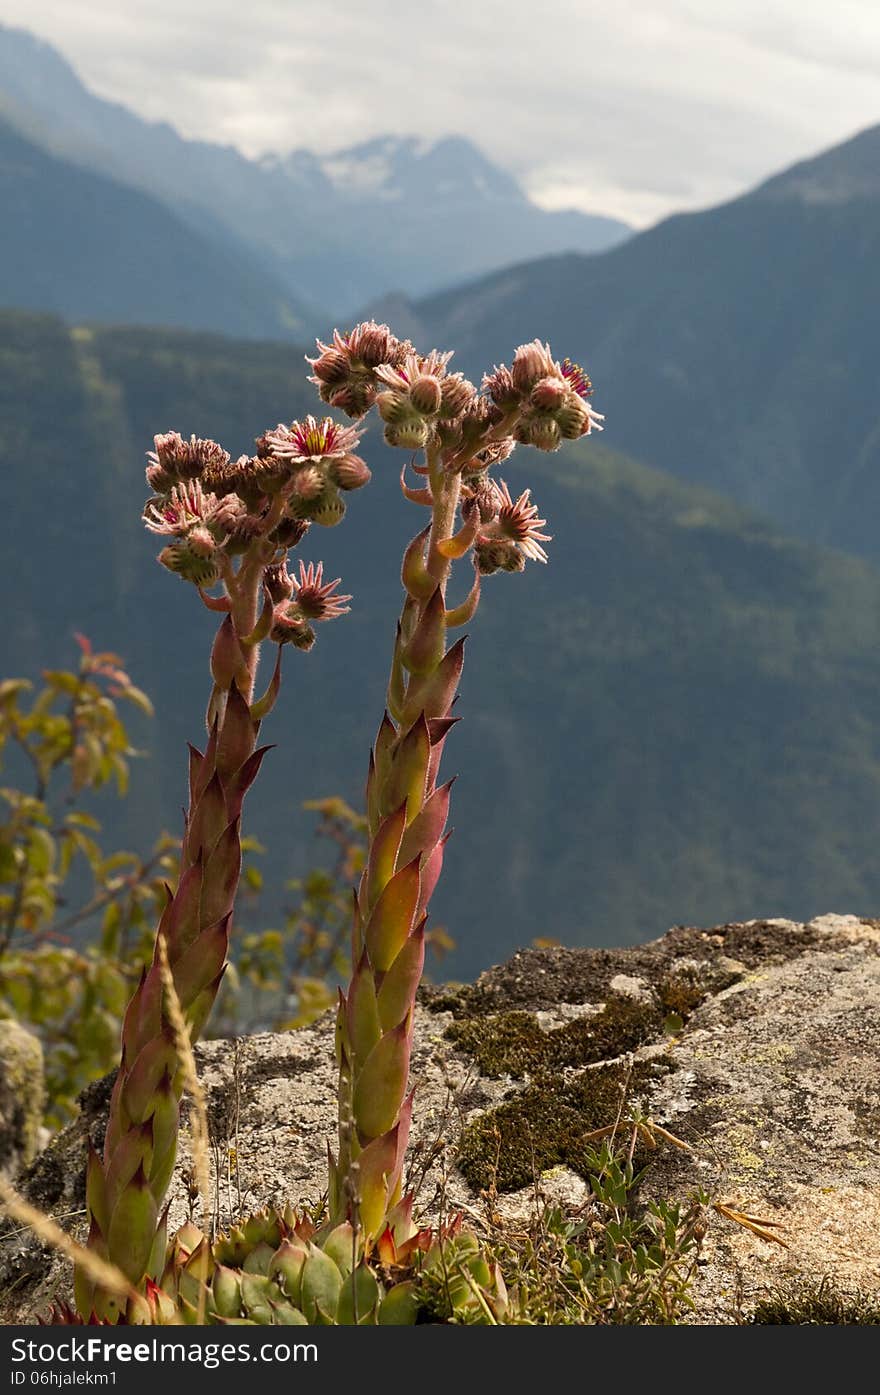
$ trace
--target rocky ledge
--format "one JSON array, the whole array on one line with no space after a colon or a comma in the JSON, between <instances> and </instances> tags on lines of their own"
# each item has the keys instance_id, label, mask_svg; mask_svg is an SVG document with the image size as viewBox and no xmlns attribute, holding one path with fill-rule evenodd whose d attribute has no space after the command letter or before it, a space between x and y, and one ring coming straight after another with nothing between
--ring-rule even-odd
<instances>
[{"instance_id":1,"label":"rocky ledge","mask_svg":"<svg viewBox=\"0 0 880 1395\"><path fill-rule=\"evenodd\" d=\"M785 1245L771 1243L713 1210L695 1278L696 1322L744 1322L768 1292L827 1277L846 1289L880 1293L880 921L826 915L805 924L772 919L701 929L678 927L653 943L620 950L533 948L488 971L475 984L422 990L412 1071L418 1088L411 1177L424 1216L464 1209L474 1226L515 1224L529 1214L540 1194L577 1208L587 1196L588 1134L638 1110L684 1143L645 1153L644 1196L687 1195L699 1187L714 1201L772 1222ZM207 1042L196 1053L210 1107L217 1225L270 1202L318 1200L324 1187L326 1139L334 1135L333 1023L326 1017L305 1031ZM86 1138L100 1147L111 1081L103 1081L85 1093L80 1118L48 1147L18 1182L30 1199L74 1229L82 1226ZM33 1240L8 1228L0 1244L0 1317L29 1323L69 1289L65 1268ZM173 1190L172 1224L183 1220L192 1206L186 1129Z\"/></svg>"}]
</instances>

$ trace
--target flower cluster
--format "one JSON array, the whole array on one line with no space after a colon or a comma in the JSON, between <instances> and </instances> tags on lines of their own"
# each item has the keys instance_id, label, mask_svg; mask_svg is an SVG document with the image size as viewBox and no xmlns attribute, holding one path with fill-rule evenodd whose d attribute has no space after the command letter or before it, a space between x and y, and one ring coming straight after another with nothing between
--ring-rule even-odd
<instances>
[{"instance_id":1,"label":"flower cluster","mask_svg":"<svg viewBox=\"0 0 880 1395\"><path fill-rule=\"evenodd\" d=\"M595 429L601 430L603 417L592 409L587 400L593 388L589 377L578 365L566 358L561 365L553 358L549 345L536 340L517 349L512 368L496 367L492 374L484 377L483 388L499 410L516 413L515 437L517 441L547 451L556 450L564 440L575 440Z\"/></svg>"},{"instance_id":2,"label":"flower cluster","mask_svg":"<svg viewBox=\"0 0 880 1395\"><path fill-rule=\"evenodd\" d=\"M315 371L309 380L317 386L321 400L356 419L362 417L375 402L379 389L378 368L401 364L413 347L408 342L396 339L387 326L368 321L359 324L346 336L334 330L332 345L317 341L318 357L307 360Z\"/></svg>"},{"instance_id":3,"label":"flower cluster","mask_svg":"<svg viewBox=\"0 0 880 1395\"><path fill-rule=\"evenodd\" d=\"M298 545L312 524L334 526L346 511L341 495L365 485L371 477L369 468L355 450L361 433L356 428L309 415L304 420L276 426L257 439L255 454L234 459L217 442L193 437L186 441L175 431L156 436L148 457L147 480L155 492L144 508L143 519L148 530L169 540L158 557L163 566L204 590L222 579L228 590L237 575L233 561L259 563L267 592L287 588L283 597L273 595L274 608L267 631L275 641L307 649L315 642L311 622L329 620L345 613L344 598L333 594L336 584L323 585L321 565L301 571L299 582L288 578L285 563L288 550ZM281 599L288 603L296 590L296 603L279 609Z\"/></svg>"}]
</instances>

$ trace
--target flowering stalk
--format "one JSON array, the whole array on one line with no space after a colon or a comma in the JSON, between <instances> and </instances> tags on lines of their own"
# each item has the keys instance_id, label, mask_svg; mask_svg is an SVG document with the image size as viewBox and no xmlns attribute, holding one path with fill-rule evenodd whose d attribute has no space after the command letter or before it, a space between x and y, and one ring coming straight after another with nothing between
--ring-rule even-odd
<instances>
[{"instance_id":1,"label":"flowering stalk","mask_svg":"<svg viewBox=\"0 0 880 1395\"><path fill-rule=\"evenodd\" d=\"M544 524L526 489L515 501L504 482L490 479L490 469L509 457L518 441L549 451L598 427L602 419L586 403L591 384L576 364L555 362L548 347L537 342L518 348L513 365L485 377L481 394L460 374L448 373L449 354L420 355L381 326L370 322L318 349L313 378L323 399L359 417L376 405L390 445L422 453L417 487L400 478L405 497L430 509L430 523L407 546L401 567L405 596L394 643L386 709L370 759L366 793L371 848L354 903L351 980L338 1008L339 1126L338 1157L330 1156L330 1222L356 1222L366 1247L377 1244L380 1252L412 1239L411 1200L403 1197L403 1168L413 1103L409 1074L414 1002L423 969L428 906L442 868L452 782L437 783L463 663L464 636L447 645L449 632L469 622L478 608L482 576L499 571L522 571L527 559L546 562ZM475 573L468 597L457 606L447 607L447 584L455 560L472 556Z\"/></svg>"},{"instance_id":2,"label":"flowering stalk","mask_svg":"<svg viewBox=\"0 0 880 1395\"><path fill-rule=\"evenodd\" d=\"M287 573L287 551L299 543L312 523L338 523L345 509L339 492L366 483L370 472L353 451L358 431L311 418L269 432L257 441L257 455L233 461L217 443L169 434L156 437L146 476L155 493L143 512L147 529L168 539L158 561L197 587L206 608L222 616L210 655L212 686L207 712L208 739L203 752L190 747L189 792L177 889L171 890L158 927L153 961L144 971L124 1017L120 1065L111 1100L103 1157L91 1151L86 1175L90 1249L119 1268L137 1290L162 1276L167 1242L162 1205L176 1159L182 1075L163 979L164 958L192 1039L197 1038L209 1016L225 971L232 914L241 866L240 822L243 802L268 748L257 746L259 730L279 694L282 645L309 650L315 641L314 624L345 613L350 597L337 594L338 581L324 584L321 565L300 566L298 579ZM95 1283L90 1271L78 1269L74 1288L80 1316L119 1320L119 1296ZM254 696L260 646L267 639L279 646L273 674L262 697Z\"/></svg>"}]
</instances>

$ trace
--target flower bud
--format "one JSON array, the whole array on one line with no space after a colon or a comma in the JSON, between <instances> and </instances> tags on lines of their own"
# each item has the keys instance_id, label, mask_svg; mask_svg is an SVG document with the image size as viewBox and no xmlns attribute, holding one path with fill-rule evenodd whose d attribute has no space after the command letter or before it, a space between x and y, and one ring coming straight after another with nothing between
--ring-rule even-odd
<instances>
[{"instance_id":1,"label":"flower bud","mask_svg":"<svg viewBox=\"0 0 880 1395\"><path fill-rule=\"evenodd\" d=\"M311 648L315 641L315 633L302 616L295 609L283 603L275 607L268 639L278 644L292 643L296 648L306 651Z\"/></svg>"},{"instance_id":2,"label":"flower bud","mask_svg":"<svg viewBox=\"0 0 880 1395\"><path fill-rule=\"evenodd\" d=\"M521 394L529 393L540 379L559 371L552 357L549 346L536 339L530 343L517 348L510 376L514 387Z\"/></svg>"},{"instance_id":3,"label":"flower bud","mask_svg":"<svg viewBox=\"0 0 880 1395\"><path fill-rule=\"evenodd\" d=\"M201 587L209 586L218 579L219 569L214 555L208 558L200 556L192 550L187 541L169 545L163 549L158 558L159 562L169 570L177 574L183 579Z\"/></svg>"},{"instance_id":4,"label":"flower bud","mask_svg":"<svg viewBox=\"0 0 880 1395\"><path fill-rule=\"evenodd\" d=\"M307 466L296 473L293 485L292 498L306 503L310 503L318 499L324 492L326 485L325 478L321 471L313 466Z\"/></svg>"},{"instance_id":5,"label":"flower bud","mask_svg":"<svg viewBox=\"0 0 880 1395\"><path fill-rule=\"evenodd\" d=\"M146 473L147 484L158 494L163 495L170 493L177 479L168 473L163 466L158 463L153 463L147 466Z\"/></svg>"},{"instance_id":6,"label":"flower bud","mask_svg":"<svg viewBox=\"0 0 880 1395\"><path fill-rule=\"evenodd\" d=\"M306 534L310 525L308 520L300 519L289 514L284 517L270 536L272 541L282 548L295 548Z\"/></svg>"},{"instance_id":7,"label":"flower bud","mask_svg":"<svg viewBox=\"0 0 880 1395\"><path fill-rule=\"evenodd\" d=\"M486 539L478 538L474 548L474 557L477 570L484 575L490 575L500 570L515 572L525 570L525 558L514 542L503 539Z\"/></svg>"},{"instance_id":8,"label":"flower bud","mask_svg":"<svg viewBox=\"0 0 880 1395\"><path fill-rule=\"evenodd\" d=\"M444 417L451 418L457 417L464 413L473 401L476 394L476 388L460 372L446 376L441 382L441 413Z\"/></svg>"},{"instance_id":9,"label":"flower bud","mask_svg":"<svg viewBox=\"0 0 880 1395\"><path fill-rule=\"evenodd\" d=\"M277 606L291 599L294 591L294 583L287 571L286 564L282 562L266 568L263 579L265 586L274 605Z\"/></svg>"},{"instance_id":10,"label":"flower bud","mask_svg":"<svg viewBox=\"0 0 880 1395\"><path fill-rule=\"evenodd\" d=\"M547 411L554 411L561 407L568 394L569 390L566 384L562 379L554 377L547 377L540 380L531 391L530 398L531 404L537 409Z\"/></svg>"},{"instance_id":11,"label":"flower bud","mask_svg":"<svg viewBox=\"0 0 880 1395\"><path fill-rule=\"evenodd\" d=\"M590 413L587 406L580 397L572 393L555 416L561 434L564 439L573 440L589 432L590 426Z\"/></svg>"},{"instance_id":12,"label":"flower bud","mask_svg":"<svg viewBox=\"0 0 880 1395\"><path fill-rule=\"evenodd\" d=\"M376 405L380 416L385 423L396 424L413 417L412 406L408 397L403 393L390 389L379 394L376 399Z\"/></svg>"},{"instance_id":13,"label":"flower bud","mask_svg":"<svg viewBox=\"0 0 880 1395\"><path fill-rule=\"evenodd\" d=\"M414 380L410 392L410 398L412 405L420 415L427 416L436 415L440 408L442 397L441 385L436 377L429 375L421 375Z\"/></svg>"},{"instance_id":14,"label":"flower bud","mask_svg":"<svg viewBox=\"0 0 880 1395\"><path fill-rule=\"evenodd\" d=\"M518 438L538 449L550 452L557 450L561 442L561 435L559 427L553 418L538 418L533 420L522 423L523 436L517 431Z\"/></svg>"},{"instance_id":15,"label":"flower bud","mask_svg":"<svg viewBox=\"0 0 880 1395\"><path fill-rule=\"evenodd\" d=\"M336 491L326 491L316 503L308 506L308 518L314 523L323 527L333 527L340 523L346 511L346 505Z\"/></svg>"},{"instance_id":16,"label":"flower bud","mask_svg":"<svg viewBox=\"0 0 880 1395\"><path fill-rule=\"evenodd\" d=\"M519 390L515 387L510 370L503 365L495 368L493 373L485 375L482 382L483 389L489 396L494 404L504 410L508 410L517 405L520 399Z\"/></svg>"},{"instance_id":17,"label":"flower bud","mask_svg":"<svg viewBox=\"0 0 880 1395\"><path fill-rule=\"evenodd\" d=\"M200 525L193 528L188 535L187 541L192 552L200 558L212 558L216 550L216 541L207 527Z\"/></svg>"},{"instance_id":18,"label":"flower bud","mask_svg":"<svg viewBox=\"0 0 880 1395\"><path fill-rule=\"evenodd\" d=\"M405 421L394 425L388 424L385 429L384 438L388 445L411 450L416 450L424 447L428 440L429 430L427 423L419 419Z\"/></svg>"},{"instance_id":19,"label":"flower bud","mask_svg":"<svg viewBox=\"0 0 880 1395\"><path fill-rule=\"evenodd\" d=\"M315 377L323 384L335 386L344 383L349 374L350 366L348 357L342 352L334 348L329 348L312 362Z\"/></svg>"},{"instance_id":20,"label":"flower bud","mask_svg":"<svg viewBox=\"0 0 880 1395\"><path fill-rule=\"evenodd\" d=\"M367 484L371 478L371 471L364 461L356 455L350 455L332 463L331 470L331 476L338 487L344 490L348 491L360 488Z\"/></svg>"}]
</instances>

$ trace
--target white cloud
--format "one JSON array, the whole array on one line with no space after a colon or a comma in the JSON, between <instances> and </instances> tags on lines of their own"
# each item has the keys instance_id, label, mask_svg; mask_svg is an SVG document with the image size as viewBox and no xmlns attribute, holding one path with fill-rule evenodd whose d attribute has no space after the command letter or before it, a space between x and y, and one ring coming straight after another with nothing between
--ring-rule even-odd
<instances>
[{"instance_id":1,"label":"white cloud","mask_svg":"<svg viewBox=\"0 0 880 1395\"><path fill-rule=\"evenodd\" d=\"M59 47L93 89L153 119L169 120L187 135L236 144L250 154L302 145L325 151L388 131L438 136L455 130L469 135L521 177L536 197L550 206L574 204L644 223L676 208L701 206L729 196L781 167L880 119L880 6L869 0L680 0L632 0L613 9L603 0L421 0L416 6L405 0L338 0L326 6L300 0L151 0L149 4L99 0L3 0L3 20L33 30Z\"/></svg>"}]
</instances>

